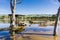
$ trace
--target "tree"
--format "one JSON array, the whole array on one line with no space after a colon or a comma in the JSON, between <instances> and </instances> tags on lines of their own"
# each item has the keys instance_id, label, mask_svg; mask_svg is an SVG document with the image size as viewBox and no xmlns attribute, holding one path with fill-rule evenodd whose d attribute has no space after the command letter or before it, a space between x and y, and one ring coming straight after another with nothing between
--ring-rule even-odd
<instances>
[{"instance_id":1,"label":"tree","mask_svg":"<svg viewBox=\"0 0 60 40\"><path fill-rule=\"evenodd\" d=\"M53 36L56 36L56 31L58 20L60 11L60 7L59 6L58 13L57 14L55 23L54 27L54 31L53 34L54 32Z\"/></svg>"},{"instance_id":2,"label":"tree","mask_svg":"<svg viewBox=\"0 0 60 40\"><path fill-rule=\"evenodd\" d=\"M54 27L54 31L53 34L54 32L53 36L56 36L56 31L58 20L59 15L60 11L60 7L59 6L58 13L57 14L55 23ZM59 1L60 3L60 0L58 0Z\"/></svg>"},{"instance_id":3,"label":"tree","mask_svg":"<svg viewBox=\"0 0 60 40\"><path fill-rule=\"evenodd\" d=\"M10 0L11 12L12 14L10 27L11 39L11 40L15 40L14 36L15 36L14 28L15 22L15 10L16 4L16 0Z\"/></svg>"},{"instance_id":4,"label":"tree","mask_svg":"<svg viewBox=\"0 0 60 40\"><path fill-rule=\"evenodd\" d=\"M15 1L17 0L10 0L10 4L12 16L11 18L10 29L11 36L14 37L15 35L14 29L15 23L15 13L16 3L20 3L20 0ZM16 40L13 38L11 38L11 40Z\"/></svg>"},{"instance_id":5,"label":"tree","mask_svg":"<svg viewBox=\"0 0 60 40\"><path fill-rule=\"evenodd\" d=\"M60 0L58 0L59 1L60 3Z\"/></svg>"}]
</instances>

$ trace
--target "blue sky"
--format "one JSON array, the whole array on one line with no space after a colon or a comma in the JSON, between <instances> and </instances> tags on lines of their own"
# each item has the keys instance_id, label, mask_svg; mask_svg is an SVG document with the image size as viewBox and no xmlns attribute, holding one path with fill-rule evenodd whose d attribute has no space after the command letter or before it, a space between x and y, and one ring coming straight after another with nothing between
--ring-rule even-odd
<instances>
[{"instance_id":1,"label":"blue sky","mask_svg":"<svg viewBox=\"0 0 60 40\"><path fill-rule=\"evenodd\" d=\"M22 3L21 4L17 4L16 7L16 14L26 14L24 15L29 14L56 14L59 7L59 2L56 0L22 0ZM11 14L10 7L10 3L9 5L10 0L0 0L0 14Z\"/></svg>"}]
</instances>

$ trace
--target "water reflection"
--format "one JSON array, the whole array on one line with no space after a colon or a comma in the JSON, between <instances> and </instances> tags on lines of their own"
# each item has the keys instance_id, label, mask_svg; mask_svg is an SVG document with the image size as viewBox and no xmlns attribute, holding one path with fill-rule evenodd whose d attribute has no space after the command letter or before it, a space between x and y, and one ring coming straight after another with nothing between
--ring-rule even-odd
<instances>
[{"instance_id":1,"label":"water reflection","mask_svg":"<svg viewBox=\"0 0 60 40\"><path fill-rule=\"evenodd\" d=\"M0 20L0 23L9 23L9 20Z\"/></svg>"},{"instance_id":2,"label":"water reflection","mask_svg":"<svg viewBox=\"0 0 60 40\"><path fill-rule=\"evenodd\" d=\"M57 40L57 38L59 38L59 40L60 40L60 38L58 37L60 35L58 34L58 36L53 36L53 34L45 34L46 31L48 33L49 31L54 31L52 30L54 28L53 26L47 26L47 27L38 27L38 24L32 24L31 27L29 27L27 26L26 29L23 32L30 32L31 33L31 32L34 32L35 33L36 32L37 33L37 32L44 32L44 34L39 34L40 36L37 35L36 33L35 35L37 35L36 37L38 37L38 40L41 40L41 38L40 37L42 37L42 40L44 38L44 40L46 39L48 40L49 39L49 40ZM6 37L5 40L8 40L10 37L6 37L6 35L9 35L9 32L8 31L2 31L0 32L0 38L1 36ZM31 34L32 36L24 36L24 37L21 36L20 34L20 37L24 38L22 40L29 40L29 39L32 40L32 38L35 39L35 36L33 34ZM5 26L8 27L9 25L8 23L0 23L0 27L5 27ZM60 30L60 27L57 27ZM47 36L47 38L46 37L44 38L44 36ZM32 36L34 36L33 38ZM51 33L51 32L50 32ZM26 35L26 34L25 34ZM52 36L53 36L53 37ZM47 38L48 38L48 39Z\"/></svg>"},{"instance_id":3,"label":"water reflection","mask_svg":"<svg viewBox=\"0 0 60 40\"><path fill-rule=\"evenodd\" d=\"M41 40L42 39L42 40L57 40L57 38L59 38L59 40L60 40L59 35L56 36L53 36L52 34L49 35L49 34L43 34L41 35L40 34L38 35L36 34L34 35L34 34L29 35L29 34L24 34L22 38L21 34L18 34L16 39L20 39L21 38L21 40L34 40L35 39ZM4 39L4 40L10 40L10 36L9 36L9 33L7 31L6 32L0 32L1 34L0 34L2 37L0 37L0 40L2 39ZM36 36L35 36L36 35Z\"/></svg>"},{"instance_id":4,"label":"water reflection","mask_svg":"<svg viewBox=\"0 0 60 40\"><path fill-rule=\"evenodd\" d=\"M58 40L57 38L59 37L56 36L52 36L54 37L50 36L40 36L36 35L38 36L32 35L28 35L30 36L25 35L24 37L20 36L18 36L14 39L17 40ZM8 37L5 37L0 40L2 40L2 39L6 40L10 40L10 39L9 35ZM60 40L60 37L59 39Z\"/></svg>"}]
</instances>

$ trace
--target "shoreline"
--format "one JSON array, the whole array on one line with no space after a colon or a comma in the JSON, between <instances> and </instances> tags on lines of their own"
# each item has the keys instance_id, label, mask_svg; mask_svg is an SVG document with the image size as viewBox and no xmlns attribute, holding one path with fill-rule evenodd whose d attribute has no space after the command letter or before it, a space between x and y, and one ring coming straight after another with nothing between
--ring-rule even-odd
<instances>
[{"instance_id":1,"label":"shoreline","mask_svg":"<svg viewBox=\"0 0 60 40\"><path fill-rule=\"evenodd\" d=\"M56 36L48 35L35 35L23 34L25 35L16 34L15 36L15 40L60 40L60 36ZM8 37L0 38L0 40L10 40L10 36L6 36Z\"/></svg>"}]
</instances>

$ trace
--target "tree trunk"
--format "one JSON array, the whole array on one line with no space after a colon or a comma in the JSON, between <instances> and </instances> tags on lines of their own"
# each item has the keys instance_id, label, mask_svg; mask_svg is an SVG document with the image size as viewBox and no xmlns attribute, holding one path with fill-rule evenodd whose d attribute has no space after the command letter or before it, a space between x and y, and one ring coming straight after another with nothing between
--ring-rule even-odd
<instances>
[{"instance_id":1,"label":"tree trunk","mask_svg":"<svg viewBox=\"0 0 60 40\"><path fill-rule=\"evenodd\" d=\"M10 3L12 15L10 26L10 31L12 39L10 40L16 40L13 38L15 35L14 29L15 23L15 12L16 4L16 0L10 0Z\"/></svg>"},{"instance_id":2,"label":"tree trunk","mask_svg":"<svg viewBox=\"0 0 60 40\"><path fill-rule=\"evenodd\" d=\"M59 6L58 13L57 14L55 23L54 27L54 31L53 34L54 32L53 36L56 36L56 32L58 20L60 11L60 7Z\"/></svg>"}]
</instances>

